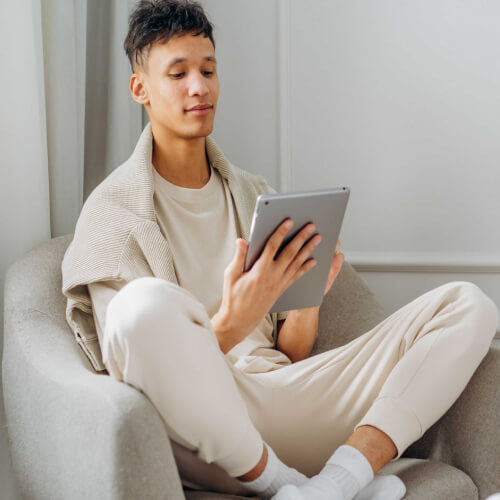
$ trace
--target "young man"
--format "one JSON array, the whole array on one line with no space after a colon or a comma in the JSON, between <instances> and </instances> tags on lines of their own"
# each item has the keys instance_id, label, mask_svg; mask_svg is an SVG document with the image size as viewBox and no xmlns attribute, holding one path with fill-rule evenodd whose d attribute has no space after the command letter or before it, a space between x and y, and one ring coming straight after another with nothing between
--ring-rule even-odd
<instances>
[{"instance_id":1,"label":"young man","mask_svg":"<svg viewBox=\"0 0 500 500\"><path fill-rule=\"evenodd\" d=\"M263 178L231 166L211 137L219 90L212 26L198 4L184 0L141 1L132 13L125 48L133 69L129 88L133 99L144 106L150 118L130 159L104 180L86 200L63 264L63 291L68 297L67 318L95 367L143 391L157 408L173 442L196 453L200 460L224 470L231 490L236 485L263 498L290 499L400 499L406 490L397 477L373 475L425 432L456 400L489 348L498 320L498 308L477 286L467 282L450 282L421 296L348 345L309 358L317 333L319 307L271 315L267 312L282 292L315 264L310 255L321 239L318 234L305 244L315 229L311 224L301 231L275 261L273 257L291 226L287 220L275 232L251 272L242 272L252 211L258 194L273 191ZM336 252L324 294L330 289L343 263L343 254ZM181 476L191 474L180 462Z\"/></svg>"}]
</instances>

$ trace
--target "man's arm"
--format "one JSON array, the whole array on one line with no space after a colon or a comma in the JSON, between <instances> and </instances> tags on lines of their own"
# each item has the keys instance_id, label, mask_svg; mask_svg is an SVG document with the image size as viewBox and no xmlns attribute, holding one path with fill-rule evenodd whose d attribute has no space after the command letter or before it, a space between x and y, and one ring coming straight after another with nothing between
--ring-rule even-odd
<instances>
[{"instance_id":1,"label":"man's arm","mask_svg":"<svg viewBox=\"0 0 500 500\"><path fill-rule=\"evenodd\" d=\"M308 358L311 352L317 337L319 317L319 307L314 307L290 311L286 319L278 321L278 328L277 349L285 354L291 359L292 363Z\"/></svg>"},{"instance_id":2,"label":"man's arm","mask_svg":"<svg viewBox=\"0 0 500 500\"><path fill-rule=\"evenodd\" d=\"M278 331L277 348L288 356L293 363L309 357L315 342L318 334L319 312L319 307L314 307L296 310L291 311L287 316L286 320L278 320ZM324 292L325 296L330 289L339 272L344 261L344 255L338 252L340 245L340 239L337 243L337 245Z\"/></svg>"}]
</instances>

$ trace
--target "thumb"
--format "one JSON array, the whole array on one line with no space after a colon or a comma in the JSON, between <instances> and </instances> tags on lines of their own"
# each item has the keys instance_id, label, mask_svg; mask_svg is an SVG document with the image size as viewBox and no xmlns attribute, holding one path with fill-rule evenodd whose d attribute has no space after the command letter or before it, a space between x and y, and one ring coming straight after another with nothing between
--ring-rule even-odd
<instances>
[{"instance_id":1,"label":"thumb","mask_svg":"<svg viewBox=\"0 0 500 500\"><path fill-rule=\"evenodd\" d=\"M248 243L242 238L237 238L236 243L236 248L235 253L231 262L231 266L232 274L236 274L238 277L243 271L247 251L248 247Z\"/></svg>"}]
</instances>

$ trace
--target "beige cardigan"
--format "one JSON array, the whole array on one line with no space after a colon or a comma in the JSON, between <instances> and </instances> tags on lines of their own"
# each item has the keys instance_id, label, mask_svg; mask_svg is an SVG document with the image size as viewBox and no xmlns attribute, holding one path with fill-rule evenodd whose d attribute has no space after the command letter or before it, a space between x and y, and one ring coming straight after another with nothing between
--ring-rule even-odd
<instances>
[{"instance_id":1,"label":"beige cardigan","mask_svg":"<svg viewBox=\"0 0 500 500\"><path fill-rule=\"evenodd\" d=\"M170 248L157 223L153 199L154 189L151 159L153 146L151 124L147 123L130 158L117 168L95 188L84 203L76 225L73 239L67 249L62 262L62 293L67 297L66 318L79 344L97 371L105 371L98 340L87 283L120 279L128 281L144 276L156 276L178 284ZM241 238L248 240L254 205L259 194L276 192L261 176L253 175L230 164L213 140L206 137L206 150L211 163L227 181L233 199ZM285 313L272 314L276 346L277 320L286 317Z\"/></svg>"}]
</instances>

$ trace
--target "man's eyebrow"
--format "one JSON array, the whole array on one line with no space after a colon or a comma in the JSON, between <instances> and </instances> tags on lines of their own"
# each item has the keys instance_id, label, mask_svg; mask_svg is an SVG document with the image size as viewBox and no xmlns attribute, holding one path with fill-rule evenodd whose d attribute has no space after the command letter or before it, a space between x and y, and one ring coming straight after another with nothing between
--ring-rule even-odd
<instances>
[{"instance_id":1,"label":"man's eyebrow","mask_svg":"<svg viewBox=\"0 0 500 500\"><path fill-rule=\"evenodd\" d=\"M168 63L167 64L166 68L168 68L178 63L185 62L187 58L179 57L172 60ZM207 56L202 59L205 61L217 63L215 56Z\"/></svg>"}]
</instances>

